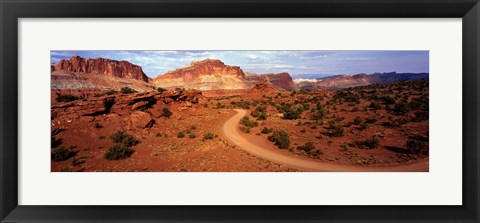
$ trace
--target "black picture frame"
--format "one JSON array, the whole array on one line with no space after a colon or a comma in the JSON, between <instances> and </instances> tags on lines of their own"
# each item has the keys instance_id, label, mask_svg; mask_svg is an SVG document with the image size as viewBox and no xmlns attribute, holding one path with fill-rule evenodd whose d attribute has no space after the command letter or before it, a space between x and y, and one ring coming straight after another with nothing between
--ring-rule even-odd
<instances>
[{"instance_id":1,"label":"black picture frame","mask_svg":"<svg viewBox=\"0 0 480 223\"><path fill-rule=\"evenodd\" d=\"M157 0L121 0L115 1L103 0L99 1L89 0L0 0L1 25L0 30L1 41L0 62L1 71L0 78L0 161L0 222L170 222L352 222L479 222L479 130L479 103L480 5L477 0L285 0ZM463 96L463 205L459 206L221 206L30 206L18 205L18 121L18 18L75 18L77 17L87 18L180 17L204 17L221 18L234 17L275 18L279 17L290 18L298 17L309 18L318 17L353 18L358 17L387 18L462 18L463 56L462 92Z\"/></svg>"}]
</instances>

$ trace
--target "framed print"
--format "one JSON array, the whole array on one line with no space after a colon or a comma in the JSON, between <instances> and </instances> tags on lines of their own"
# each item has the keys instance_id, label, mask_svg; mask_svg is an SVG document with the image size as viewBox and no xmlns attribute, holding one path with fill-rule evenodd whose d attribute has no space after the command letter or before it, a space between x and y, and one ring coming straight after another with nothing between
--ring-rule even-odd
<instances>
[{"instance_id":1,"label":"framed print","mask_svg":"<svg viewBox=\"0 0 480 223\"><path fill-rule=\"evenodd\" d=\"M2 222L74 222L111 221L120 222L245 221L392 222L478 222L478 183L479 165L478 142L479 8L478 1L290 1L243 2L229 1L51 1L1 1L1 110L1 193L0 214Z\"/></svg>"}]
</instances>

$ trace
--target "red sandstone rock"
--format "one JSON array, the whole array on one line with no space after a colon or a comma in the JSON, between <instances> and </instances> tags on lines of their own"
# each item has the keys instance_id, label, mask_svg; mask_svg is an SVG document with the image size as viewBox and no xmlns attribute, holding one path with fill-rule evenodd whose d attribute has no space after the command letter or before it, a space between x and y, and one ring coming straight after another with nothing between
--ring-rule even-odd
<instances>
[{"instance_id":1,"label":"red sandstone rock","mask_svg":"<svg viewBox=\"0 0 480 223\"><path fill-rule=\"evenodd\" d=\"M140 111L134 111L126 120L127 125L130 130L139 129L150 128L155 122L148 113Z\"/></svg>"},{"instance_id":2,"label":"red sandstone rock","mask_svg":"<svg viewBox=\"0 0 480 223\"><path fill-rule=\"evenodd\" d=\"M149 78L145 75L140 66L132 64L127 61L119 61L102 58L93 58L95 59L88 58L86 59L78 56L74 56L67 60L62 60L58 62L55 66L54 70L58 71L62 70L70 72L92 74L106 75L114 77L126 78L140 80L147 82L149 81Z\"/></svg>"}]
</instances>

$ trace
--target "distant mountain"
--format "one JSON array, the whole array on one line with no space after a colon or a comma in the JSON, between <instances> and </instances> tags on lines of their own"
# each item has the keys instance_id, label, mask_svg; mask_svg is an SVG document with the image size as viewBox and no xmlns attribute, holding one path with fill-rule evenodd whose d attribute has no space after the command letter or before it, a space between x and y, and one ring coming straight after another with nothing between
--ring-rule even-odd
<instances>
[{"instance_id":1,"label":"distant mountain","mask_svg":"<svg viewBox=\"0 0 480 223\"><path fill-rule=\"evenodd\" d=\"M290 76L294 79L300 79L298 78L305 79L314 79L323 78L331 76L333 76L333 74L323 74L319 73L317 74L313 74L309 73L311 74L294 74Z\"/></svg>"},{"instance_id":2,"label":"distant mountain","mask_svg":"<svg viewBox=\"0 0 480 223\"><path fill-rule=\"evenodd\" d=\"M317 81L297 81L296 86L300 89L312 89L316 88L333 89L346 88L351 87L368 85L373 84L387 84L399 81L410 80L429 80L429 73L401 73L391 72L389 73L379 73L369 74L343 75L339 75L321 78L315 79Z\"/></svg>"}]
</instances>

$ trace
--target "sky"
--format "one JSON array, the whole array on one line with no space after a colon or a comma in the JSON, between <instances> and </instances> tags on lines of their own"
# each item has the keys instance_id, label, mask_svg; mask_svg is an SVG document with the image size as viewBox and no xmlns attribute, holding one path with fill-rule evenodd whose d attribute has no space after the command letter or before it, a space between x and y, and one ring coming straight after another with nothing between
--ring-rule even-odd
<instances>
[{"instance_id":1,"label":"sky","mask_svg":"<svg viewBox=\"0 0 480 223\"><path fill-rule=\"evenodd\" d=\"M295 78L309 76L303 74L327 74L331 75L344 74L355 74L362 73L371 74L377 72L381 73L384 72L414 73L429 72L429 51L322 51L318 50L312 51L195 51L145 51L141 50L131 51L100 51L96 50L78 51L72 51L56 50L51 52L51 62L55 63L62 59L68 59L75 55L86 58L106 58L116 60L125 60L142 67L144 73L150 77L155 77L168 71L183 67L193 61L197 61L205 59L219 59L227 65L238 66L244 71L261 74L264 73L273 73L288 72Z\"/></svg>"}]
</instances>

